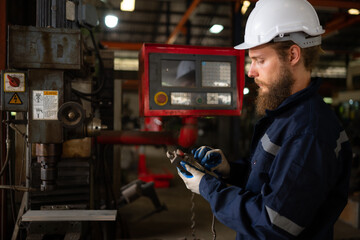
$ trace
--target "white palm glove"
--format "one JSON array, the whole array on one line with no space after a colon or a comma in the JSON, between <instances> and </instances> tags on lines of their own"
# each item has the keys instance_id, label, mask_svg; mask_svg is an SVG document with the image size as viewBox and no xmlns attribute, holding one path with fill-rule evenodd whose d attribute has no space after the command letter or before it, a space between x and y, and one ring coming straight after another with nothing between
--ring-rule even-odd
<instances>
[{"instance_id":1,"label":"white palm glove","mask_svg":"<svg viewBox=\"0 0 360 240\"><path fill-rule=\"evenodd\" d=\"M181 177L185 184L188 189L195 193L200 194L199 186L201 180L204 175L204 173L191 166L190 165L183 162L180 162L180 163L184 169L186 169L187 172L182 171L178 168L177 168L179 176Z\"/></svg>"},{"instance_id":2,"label":"white palm glove","mask_svg":"<svg viewBox=\"0 0 360 240\"><path fill-rule=\"evenodd\" d=\"M226 178L229 177L230 173L230 166L226 158L223 153L220 149L213 149L209 147L205 146L193 150L192 153L193 154L195 159L200 162L201 165L205 167L208 171L211 171L215 173L220 177Z\"/></svg>"}]
</instances>

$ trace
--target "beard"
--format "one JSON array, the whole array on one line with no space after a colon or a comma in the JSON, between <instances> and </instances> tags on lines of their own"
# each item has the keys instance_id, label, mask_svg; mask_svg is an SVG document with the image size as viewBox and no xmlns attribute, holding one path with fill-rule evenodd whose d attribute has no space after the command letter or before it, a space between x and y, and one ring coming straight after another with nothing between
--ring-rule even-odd
<instances>
[{"instance_id":1,"label":"beard","mask_svg":"<svg viewBox=\"0 0 360 240\"><path fill-rule=\"evenodd\" d=\"M294 79L288 67L282 65L280 69L280 73L279 74L278 79L274 84L270 85L266 85L268 92L261 92L260 87L258 90L258 95L255 102L256 104L256 113L261 116L265 115L265 110L275 110L285 99L291 95L292 87L294 83ZM255 78L255 82L257 81Z\"/></svg>"}]
</instances>

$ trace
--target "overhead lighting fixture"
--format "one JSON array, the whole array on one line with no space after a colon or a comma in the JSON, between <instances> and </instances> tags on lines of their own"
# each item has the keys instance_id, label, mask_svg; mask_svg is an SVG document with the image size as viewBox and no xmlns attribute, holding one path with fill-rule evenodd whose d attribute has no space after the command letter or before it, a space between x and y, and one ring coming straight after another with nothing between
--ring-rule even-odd
<instances>
[{"instance_id":1,"label":"overhead lighting fixture","mask_svg":"<svg viewBox=\"0 0 360 240\"><path fill-rule=\"evenodd\" d=\"M113 28L117 26L118 22L118 17L113 15L107 15L105 18L105 25L109 28Z\"/></svg>"},{"instance_id":2,"label":"overhead lighting fixture","mask_svg":"<svg viewBox=\"0 0 360 240\"><path fill-rule=\"evenodd\" d=\"M124 0L121 2L120 9L123 11L134 11L135 7L135 0Z\"/></svg>"},{"instance_id":3,"label":"overhead lighting fixture","mask_svg":"<svg viewBox=\"0 0 360 240\"><path fill-rule=\"evenodd\" d=\"M241 12L243 16L245 14L247 10L250 5L250 1L247 1L247 0L243 2L243 7L242 5Z\"/></svg>"},{"instance_id":4,"label":"overhead lighting fixture","mask_svg":"<svg viewBox=\"0 0 360 240\"><path fill-rule=\"evenodd\" d=\"M357 9L351 8L353 9L349 9L348 12L350 15L359 15L360 13L360 11Z\"/></svg>"},{"instance_id":5,"label":"overhead lighting fixture","mask_svg":"<svg viewBox=\"0 0 360 240\"><path fill-rule=\"evenodd\" d=\"M222 25L218 24L214 24L209 30L210 32L216 34L220 33L223 29L224 27Z\"/></svg>"}]
</instances>

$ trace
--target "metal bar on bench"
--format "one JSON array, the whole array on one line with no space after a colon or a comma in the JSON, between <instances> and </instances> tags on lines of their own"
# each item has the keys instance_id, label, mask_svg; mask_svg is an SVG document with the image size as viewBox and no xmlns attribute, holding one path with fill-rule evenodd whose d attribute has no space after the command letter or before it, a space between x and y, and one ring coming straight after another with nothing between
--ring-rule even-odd
<instances>
[{"instance_id":1,"label":"metal bar on bench","mask_svg":"<svg viewBox=\"0 0 360 240\"><path fill-rule=\"evenodd\" d=\"M116 221L117 210L29 210L23 215L21 220L22 222L43 221Z\"/></svg>"}]
</instances>

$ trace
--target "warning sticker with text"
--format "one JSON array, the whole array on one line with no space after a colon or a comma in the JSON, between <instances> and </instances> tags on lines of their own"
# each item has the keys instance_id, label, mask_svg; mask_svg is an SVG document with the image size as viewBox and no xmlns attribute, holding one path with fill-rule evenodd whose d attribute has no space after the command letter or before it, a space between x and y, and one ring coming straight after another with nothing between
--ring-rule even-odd
<instances>
[{"instance_id":1,"label":"warning sticker with text","mask_svg":"<svg viewBox=\"0 0 360 240\"><path fill-rule=\"evenodd\" d=\"M57 120L58 104L58 91L46 90L45 91L41 90L34 90L33 93L33 119L36 120Z\"/></svg>"}]
</instances>

